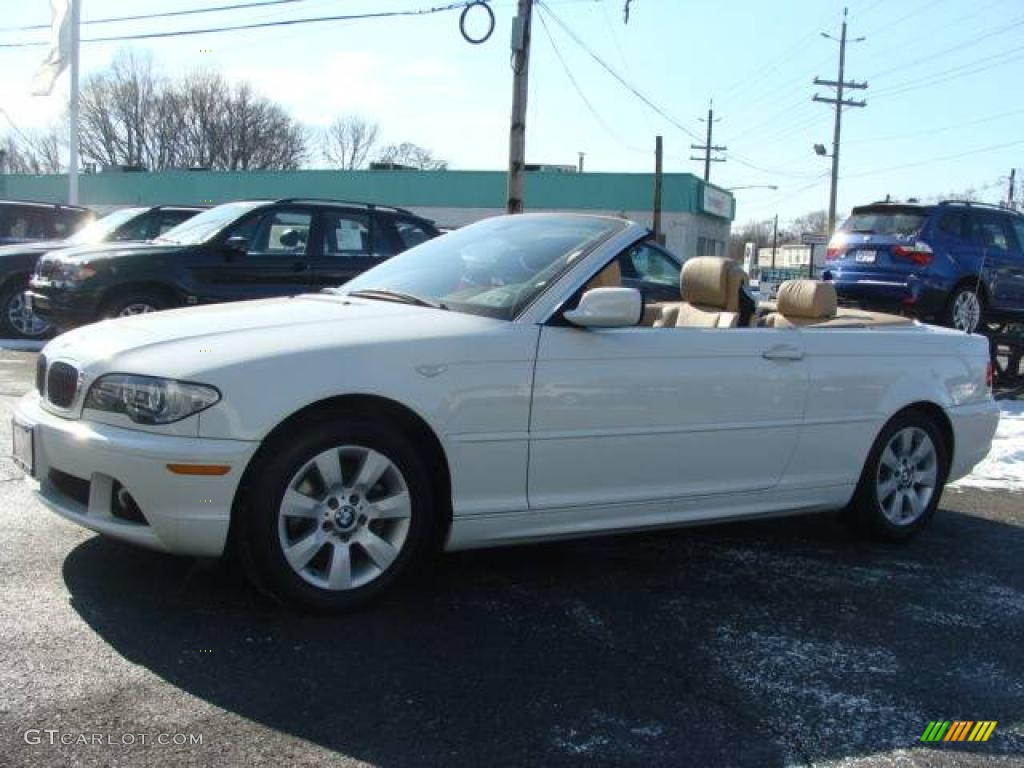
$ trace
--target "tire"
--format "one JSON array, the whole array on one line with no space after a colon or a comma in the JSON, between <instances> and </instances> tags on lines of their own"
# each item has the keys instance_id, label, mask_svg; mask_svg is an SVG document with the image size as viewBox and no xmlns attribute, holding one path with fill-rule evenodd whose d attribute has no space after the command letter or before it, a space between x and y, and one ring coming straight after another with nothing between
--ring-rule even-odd
<instances>
[{"instance_id":1,"label":"tire","mask_svg":"<svg viewBox=\"0 0 1024 768\"><path fill-rule=\"evenodd\" d=\"M41 339L50 334L54 329L50 323L37 316L25 309L24 302L22 295L27 287L27 282L20 280L15 280L0 291L0 337L5 338L34 339Z\"/></svg>"},{"instance_id":2,"label":"tire","mask_svg":"<svg viewBox=\"0 0 1024 768\"><path fill-rule=\"evenodd\" d=\"M969 333L975 333L982 324L985 313L985 305L984 298L971 284L963 284L954 289L940 318L940 322L945 326Z\"/></svg>"},{"instance_id":3,"label":"tire","mask_svg":"<svg viewBox=\"0 0 1024 768\"><path fill-rule=\"evenodd\" d=\"M265 457L246 476L254 478L240 506L238 540L241 558L255 586L285 603L320 612L337 612L356 608L384 594L437 551L441 527L429 476L412 440L390 425L333 414L313 422L307 420L267 446L262 453Z\"/></svg>"},{"instance_id":4,"label":"tire","mask_svg":"<svg viewBox=\"0 0 1024 768\"><path fill-rule=\"evenodd\" d=\"M139 293L137 294L130 294L114 298L106 303L100 313L103 318L113 318L131 316L159 311L167 308L167 304L162 298L150 293Z\"/></svg>"},{"instance_id":5,"label":"tire","mask_svg":"<svg viewBox=\"0 0 1024 768\"><path fill-rule=\"evenodd\" d=\"M921 411L909 410L898 414L886 424L876 439L867 458L852 501L844 515L859 531L877 539L895 541L908 539L928 524L936 510L949 471L949 453L943 433L932 417Z\"/></svg>"}]
</instances>

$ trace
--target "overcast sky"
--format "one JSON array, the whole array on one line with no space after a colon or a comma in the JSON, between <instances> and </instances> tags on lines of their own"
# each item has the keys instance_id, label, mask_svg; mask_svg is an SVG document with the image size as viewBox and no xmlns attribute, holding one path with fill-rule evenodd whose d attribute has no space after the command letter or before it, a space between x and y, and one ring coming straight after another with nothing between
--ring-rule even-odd
<instances>
[{"instance_id":1,"label":"overcast sky","mask_svg":"<svg viewBox=\"0 0 1024 768\"><path fill-rule=\"evenodd\" d=\"M664 135L667 171L703 172L701 164L689 160L694 135L703 136L708 98L716 102L715 143L728 145L728 162L713 165L711 180L724 186L776 184L780 190L737 190L737 221L794 216L827 206L829 160L813 155L814 142L832 143L832 109L812 100L814 75L835 80L838 45L820 35L823 30L838 36L843 4L832 0L632 0L629 24L623 24L622 0L546 0L550 10L611 67L672 119L666 120L618 82L541 9L534 23L527 147L528 162L569 164L585 151L588 171L647 171L653 167L654 135ZM869 82L871 88L851 95L868 100L867 108L844 111L840 208L886 197L929 196L977 188L993 202L1004 196L1009 168L1024 166L1023 107L1018 96L1024 68L1024 2L1020 0L850 0L850 37L868 37L848 48L846 78ZM455 169L505 169L511 86L509 40L515 0L492 0L498 26L488 42L473 47L459 36L457 12L402 19L345 21L165 39L82 44L82 73L105 68L120 48L148 51L169 74L205 65L250 81L308 125L325 125L338 113L355 112L380 123L385 141L411 141L431 148ZM145 21L83 25L82 38L443 5L445 0L302 0L284 5ZM49 98L28 96L31 77L46 48L0 48L0 105L22 129L44 127L59 116L67 99L66 74ZM232 4L241 0L82 0L83 20ZM15 31L10 28L50 21L47 0L3 0L1 44L47 39L47 31ZM468 21L480 27L485 14L476 8Z\"/></svg>"}]
</instances>

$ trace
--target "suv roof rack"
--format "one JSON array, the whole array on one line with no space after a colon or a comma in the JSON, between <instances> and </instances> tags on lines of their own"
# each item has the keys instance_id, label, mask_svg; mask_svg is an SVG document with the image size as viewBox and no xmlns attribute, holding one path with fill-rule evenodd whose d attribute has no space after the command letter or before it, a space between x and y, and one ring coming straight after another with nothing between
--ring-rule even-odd
<instances>
[{"instance_id":1,"label":"suv roof rack","mask_svg":"<svg viewBox=\"0 0 1024 768\"><path fill-rule=\"evenodd\" d=\"M962 205L970 207L977 207L989 209L993 209L1002 211L1017 212L1003 205L989 203L977 201L953 199L939 201L938 205Z\"/></svg>"},{"instance_id":2,"label":"suv roof rack","mask_svg":"<svg viewBox=\"0 0 1024 768\"><path fill-rule=\"evenodd\" d=\"M88 211L91 210L85 206L63 203L56 203L45 201L30 200L10 199L0 199L0 204L10 204L31 205L49 207L57 209L66 209Z\"/></svg>"},{"instance_id":3,"label":"suv roof rack","mask_svg":"<svg viewBox=\"0 0 1024 768\"><path fill-rule=\"evenodd\" d=\"M362 207L370 210L379 209L392 211L404 214L415 216L416 214L406 209L394 206L358 201L325 198L305 197L290 197L275 200L274 203L292 203L303 202L337 204Z\"/></svg>"}]
</instances>

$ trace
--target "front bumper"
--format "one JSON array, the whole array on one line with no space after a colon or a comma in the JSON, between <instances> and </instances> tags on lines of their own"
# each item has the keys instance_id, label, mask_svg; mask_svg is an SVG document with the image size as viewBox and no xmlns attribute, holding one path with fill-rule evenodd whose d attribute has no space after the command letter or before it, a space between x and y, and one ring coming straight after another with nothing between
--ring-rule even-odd
<instances>
[{"instance_id":1,"label":"front bumper","mask_svg":"<svg viewBox=\"0 0 1024 768\"><path fill-rule=\"evenodd\" d=\"M220 556L225 549L232 505L240 478L259 443L252 442L161 435L56 416L41 408L38 392L32 392L21 399L15 412L15 422L33 429L36 492L39 499L62 517L90 529L126 541L170 553L199 556ZM132 495L146 522L126 520L113 514L112 498L115 481ZM167 464L230 464L230 470L220 477L171 474ZM78 494L69 494L66 476L79 479L75 486L84 489Z\"/></svg>"},{"instance_id":2,"label":"front bumper","mask_svg":"<svg viewBox=\"0 0 1024 768\"><path fill-rule=\"evenodd\" d=\"M33 313L62 329L68 329L93 322L97 319L98 305L91 295L67 290L62 290L52 285L43 287L34 278L24 296L30 303Z\"/></svg>"}]
</instances>

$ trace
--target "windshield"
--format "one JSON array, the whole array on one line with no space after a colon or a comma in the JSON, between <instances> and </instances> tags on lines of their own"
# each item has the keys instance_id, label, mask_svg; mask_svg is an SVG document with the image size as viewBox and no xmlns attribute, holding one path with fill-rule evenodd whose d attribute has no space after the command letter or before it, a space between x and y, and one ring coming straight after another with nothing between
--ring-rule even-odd
<instances>
[{"instance_id":1,"label":"windshield","mask_svg":"<svg viewBox=\"0 0 1024 768\"><path fill-rule=\"evenodd\" d=\"M113 212L91 223L77 232L66 240L67 244L75 246L98 244L107 241L118 228L140 214L148 210L147 208L124 208Z\"/></svg>"},{"instance_id":2,"label":"windshield","mask_svg":"<svg viewBox=\"0 0 1024 768\"><path fill-rule=\"evenodd\" d=\"M568 215L517 215L491 218L428 241L407 251L372 269L334 291L347 294L358 291L397 291L459 311L511 320L574 262L597 244L626 225L622 220L592 216Z\"/></svg>"},{"instance_id":3,"label":"windshield","mask_svg":"<svg viewBox=\"0 0 1024 768\"><path fill-rule=\"evenodd\" d=\"M266 201L248 201L224 204L203 212L168 230L155 240L158 242L166 242L183 245L193 245L207 241L247 212L266 204Z\"/></svg>"},{"instance_id":4,"label":"windshield","mask_svg":"<svg viewBox=\"0 0 1024 768\"><path fill-rule=\"evenodd\" d=\"M927 217L926 212L918 208L895 209L891 207L874 209L866 208L855 209L840 229L845 232L852 232L883 235L915 235L922 229Z\"/></svg>"}]
</instances>

